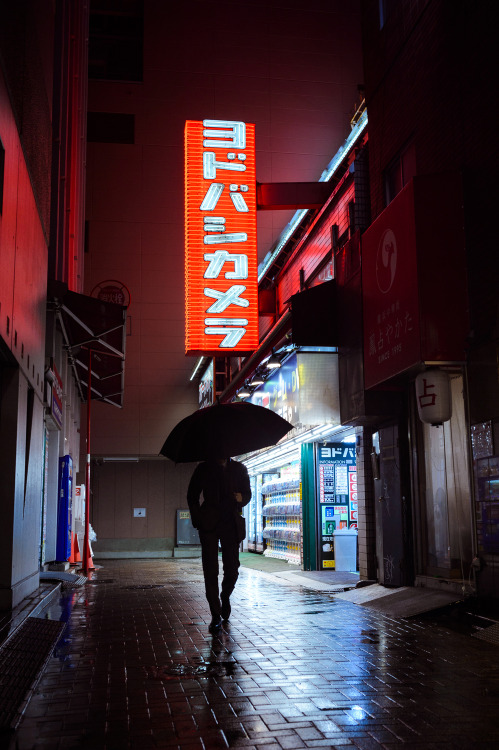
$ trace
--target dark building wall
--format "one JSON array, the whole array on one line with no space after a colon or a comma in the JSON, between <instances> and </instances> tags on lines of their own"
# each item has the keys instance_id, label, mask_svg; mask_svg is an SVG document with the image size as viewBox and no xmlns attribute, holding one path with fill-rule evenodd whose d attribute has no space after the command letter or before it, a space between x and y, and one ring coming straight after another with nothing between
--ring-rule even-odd
<instances>
[{"instance_id":1,"label":"dark building wall","mask_svg":"<svg viewBox=\"0 0 499 750\"><path fill-rule=\"evenodd\" d=\"M468 429L476 427L490 435L489 445L480 453L472 449L466 498L473 492L477 523L465 533L476 538L476 554L486 556L486 564L478 579L478 590L497 596L499 591L497 525L484 511L495 506L483 502L477 478L480 460L499 454L499 394L497 365L499 348L499 309L498 304L499 266L496 256L496 186L499 158L494 111L495 74L497 69L495 3L489 1L455 0L425 0L401 2L397 0L362 0L363 44L367 108L369 117L370 178L372 218L379 216L391 198L386 192L387 176L397 162L407 167L407 175L399 174L401 187L414 175L436 174L451 171L461 174L463 186L463 219L456 217L456 221L464 222L466 257L467 294L462 295L462 305L469 310L470 323L466 343L467 386L464 393ZM435 275L443 290L449 279L445 269L455 262L450 241L444 249L448 259L437 268L427 267L423 272ZM426 218L439 222L439 197L433 201L434 215ZM483 546L485 525L496 542ZM427 494L421 486L422 503ZM468 451L465 443L461 456ZM424 462L423 450L418 458Z\"/></svg>"},{"instance_id":2,"label":"dark building wall","mask_svg":"<svg viewBox=\"0 0 499 750\"><path fill-rule=\"evenodd\" d=\"M52 128L56 117L63 122L66 133L76 134L71 125L72 118L81 120L86 98L86 71L74 65L76 51L86 50L86 0L0 0L0 404L0 444L1 448L0 497L5 522L0 529L1 564L0 587L0 609L13 607L39 586L39 565L54 559L43 556L43 548L50 554L56 524L58 460L59 453L79 454L79 400L75 414L75 388L60 337L49 334L46 342L47 278L52 206L62 206L62 218L66 235L71 241L61 246L77 275L79 249L83 247L82 222L73 221L74 207L79 206L83 217L83 180L82 137L71 138L72 152L63 172L53 181L51 173L53 152L65 147ZM46 405L50 387L43 388L49 358L55 358L63 381L62 429L52 431L49 462L44 462ZM72 94L71 106L54 96L54 79L63 75ZM81 23L70 28L59 22L63 16L80 19ZM61 45L71 50L73 67L60 55ZM45 513L47 534L41 539L41 513Z\"/></svg>"},{"instance_id":3,"label":"dark building wall","mask_svg":"<svg viewBox=\"0 0 499 750\"><path fill-rule=\"evenodd\" d=\"M10 99L42 224L46 239L49 235L51 155L52 140L51 119L53 43L54 37L54 15L52 3L42 2L35 0L18 0L12 3L5 0L0 3L0 49L1 63L7 83Z\"/></svg>"},{"instance_id":4,"label":"dark building wall","mask_svg":"<svg viewBox=\"0 0 499 750\"><path fill-rule=\"evenodd\" d=\"M492 115L496 64L494 33L495 4L491 2L432 0L413 2L385 1L385 24L380 28L378 0L363 0L363 39L367 104L369 115L371 192L373 219L384 209L383 172L408 144L414 143L416 172L420 175L450 170L461 170L464 179L466 236L472 337L476 342L497 334L497 269L492 232L496 175L499 161L494 119Z\"/></svg>"}]
</instances>

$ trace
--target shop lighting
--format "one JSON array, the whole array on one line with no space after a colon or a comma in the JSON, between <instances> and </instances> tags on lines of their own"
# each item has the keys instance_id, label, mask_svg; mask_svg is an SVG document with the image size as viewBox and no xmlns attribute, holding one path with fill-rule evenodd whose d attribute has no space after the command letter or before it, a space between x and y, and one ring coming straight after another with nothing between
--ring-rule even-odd
<instances>
[{"instance_id":1,"label":"shop lighting","mask_svg":"<svg viewBox=\"0 0 499 750\"><path fill-rule=\"evenodd\" d=\"M352 444L356 443L356 438L355 434L351 434L353 435L348 435L342 439L341 443Z\"/></svg>"},{"instance_id":2,"label":"shop lighting","mask_svg":"<svg viewBox=\"0 0 499 750\"><path fill-rule=\"evenodd\" d=\"M284 458L288 461L295 460L300 457L300 447L302 443L319 441L345 429L342 425L335 425L327 424L318 426L304 432L290 440L288 440L269 450L261 453L244 461L247 468L250 473L257 473L265 469L272 468L283 462Z\"/></svg>"},{"instance_id":3,"label":"shop lighting","mask_svg":"<svg viewBox=\"0 0 499 750\"><path fill-rule=\"evenodd\" d=\"M279 358L274 354L271 355L267 361L266 364L267 369L273 370L281 367L281 362Z\"/></svg>"},{"instance_id":4,"label":"shop lighting","mask_svg":"<svg viewBox=\"0 0 499 750\"><path fill-rule=\"evenodd\" d=\"M107 456L102 458L103 463L112 462L138 462L139 458L136 456Z\"/></svg>"},{"instance_id":5,"label":"shop lighting","mask_svg":"<svg viewBox=\"0 0 499 750\"><path fill-rule=\"evenodd\" d=\"M251 396L251 392L246 383L237 393L238 397L243 398L247 398Z\"/></svg>"},{"instance_id":6,"label":"shop lighting","mask_svg":"<svg viewBox=\"0 0 499 750\"><path fill-rule=\"evenodd\" d=\"M196 364L191 375L189 380L191 381L193 380L200 369L205 360L205 356L201 356L196 363Z\"/></svg>"},{"instance_id":7,"label":"shop lighting","mask_svg":"<svg viewBox=\"0 0 499 750\"><path fill-rule=\"evenodd\" d=\"M250 383L251 388L252 387L256 387L264 384L265 383L265 379L260 375L259 374L255 374Z\"/></svg>"}]
</instances>

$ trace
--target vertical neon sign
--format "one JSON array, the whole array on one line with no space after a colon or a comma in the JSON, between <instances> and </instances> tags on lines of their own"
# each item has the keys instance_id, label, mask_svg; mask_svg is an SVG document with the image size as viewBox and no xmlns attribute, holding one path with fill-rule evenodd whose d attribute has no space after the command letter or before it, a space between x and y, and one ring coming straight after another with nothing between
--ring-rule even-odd
<instances>
[{"instance_id":1,"label":"vertical neon sign","mask_svg":"<svg viewBox=\"0 0 499 750\"><path fill-rule=\"evenodd\" d=\"M201 121L187 121L185 127L185 266L186 354L212 354L223 356L232 352L247 353L258 347L258 300L256 222L255 125L237 121L205 120Z\"/></svg>"}]
</instances>

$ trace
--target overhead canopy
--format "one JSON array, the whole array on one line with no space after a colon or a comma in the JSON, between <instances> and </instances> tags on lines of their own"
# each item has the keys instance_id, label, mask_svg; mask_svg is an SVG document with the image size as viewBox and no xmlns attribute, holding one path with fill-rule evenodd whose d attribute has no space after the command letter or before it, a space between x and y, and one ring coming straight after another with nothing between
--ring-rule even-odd
<instances>
[{"instance_id":1,"label":"overhead canopy","mask_svg":"<svg viewBox=\"0 0 499 750\"><path fill-rule=\"evenodd\" d=\"M88 381L89 351L92 351L91 366L91 400L100 400L119 407L123 407L124 375L126 331L126 307L69 291L66 285L60 282L50 282L48 289L48 308L54 311L60 323L69 357L78 385L82 401L88 401Z\"/></svg>"}]
</instances>

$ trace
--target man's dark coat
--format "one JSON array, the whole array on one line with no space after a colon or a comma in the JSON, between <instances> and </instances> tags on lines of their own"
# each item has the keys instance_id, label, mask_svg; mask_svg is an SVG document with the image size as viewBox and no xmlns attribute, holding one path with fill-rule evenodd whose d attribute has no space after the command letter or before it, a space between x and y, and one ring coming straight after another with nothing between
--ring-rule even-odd
<instances>
[{"instance_id":1,"label":"man's dark coat","mask_svg":"<svg viewBox=\"0 0 499 750\"><path fill-rule=\"evenodd\" d=\"M187 499L193 527L203 532L214 531L220 525L233 524L234 514L250 502L251 496L251 491L248 473L244 464L228 459L226 466L222 466L215 461L208 461L198 464L192 476L187 493ZM238 503L232 495L236 492L242 493L242 502ZM200 497L202 493L204 500L200 505Z\"/></svg>"}]
</instances>

